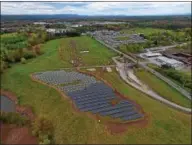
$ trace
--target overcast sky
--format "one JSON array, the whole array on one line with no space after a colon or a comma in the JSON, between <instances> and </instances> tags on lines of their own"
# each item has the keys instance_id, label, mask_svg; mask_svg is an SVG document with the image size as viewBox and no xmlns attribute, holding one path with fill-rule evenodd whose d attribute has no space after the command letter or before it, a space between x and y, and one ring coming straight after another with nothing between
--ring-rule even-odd
<instances>
[{"instance_id":1,"label":"overcast sky","mask_svg":"<svg viewBox=\"0 0 192 145\"><path fill-rule=\"evenodd\" d=\"M187 14L191 14L191 7L190 2L2 2L1 5L1 14L69 14L90 15L158 15Z\"/></svg>"}]
</instances>

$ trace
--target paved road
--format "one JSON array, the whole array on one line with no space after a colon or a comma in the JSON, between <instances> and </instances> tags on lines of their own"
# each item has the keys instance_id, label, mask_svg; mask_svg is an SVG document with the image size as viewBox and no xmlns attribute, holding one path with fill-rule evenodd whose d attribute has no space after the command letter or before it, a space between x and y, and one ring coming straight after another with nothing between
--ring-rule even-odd
<instances>
[{"instance_id":1,"label":"paved road","mask_svg":"<svg viewBox=\"0 0 192 145\"><path fill-rule=\"evenodd\" d=\"M178 44L167 46L162 46L149 48L146 48L146 50L149 50L150 52L150 50L158 52L165 51L166 49L173 48L177 46L182 46L188 44L186 43L181 43L183 44Z\"/></svg>"},{"instance_id":2,"label":"paved road","mask_svg":"<svg viewBox=\"0 0 192 145\"><path fill-rule=\"evenodd\" d=\"M147 89L144 89L144 87L143 87L141 87L146 85L143 84L142 86L141 85L137 85L137 84L133 82L128 80L127 77L127 75L124 68L124 64L117 61L116 58L113 58L114 61L117 65L118 70L121 78L127 83L137 89L153 98L173 108L184 112L187 113L191 113L191 109L189 108L183 107L172 102L168 100L167 100L156 93L152 90L147 88L147 87L145 87Z\"/></svg>"},{"instance_id":3,"label":"paved road","mask_svg":"<svg viewBox=\"0 0 192 145\"><path fill-rule=\"evenodd\" d=\"M144 64L146 63L138 62L138 66L139 65L147 70L159 78L164 81L171 86L177 90L181 93L186 97L191 100L191 94L184 89L182 88L178 85L173 82L159 73L154 70L150 68L146 65ZM132 60L134 63L137 63L137 60L134 59L128 55L112 47L97 39L96 40L107 47L120 54L123 54L125 58ZM184 43L182 44L180 45L182 45L186 44Z\"/></svg>"}]
</instances>

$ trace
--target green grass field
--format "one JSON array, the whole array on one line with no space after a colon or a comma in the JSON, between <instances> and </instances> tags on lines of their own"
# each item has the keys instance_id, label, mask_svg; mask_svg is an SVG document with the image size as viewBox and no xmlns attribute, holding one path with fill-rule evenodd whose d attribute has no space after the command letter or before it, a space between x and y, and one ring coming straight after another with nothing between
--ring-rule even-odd
<instances>
[{"instance_id":1,"label":"green grass field","mask_svg":"<svg viewBox=\"0 0 192 145\"><path fill-rule=\"evenodd\" d=\"M106 47L99 43L95 40L87 36L84 36L80 37L75 37L67 38L62 41L61 48L63 52L64 58L65 60L70 61L70 56L67 54L70 54L71 50L70 49L70 44L71 40L74 40L76 43L76 47L78 55L82 60L82 62L84 66L88 66L93 65L91 66L98 65L104 65L111 64L113 63L111 58L116 55L113 51L109 51ZM79 53L82 51L90 51L87 53Z\"/></svg>"},{"instance_id":2,"label":"green grass field","mask_svg":"<svg viewBox=\"0 0 192 145\"><path fill-rule=\"evenodd\" d=\"M143 128L133 126L129 126L128 130L125 133L117 135L112 135L107 131L105 126L97 121L88 117L85 113L78 113L73 110L69 100L64 98L54 89L36 82L33 82L29 76L31 73L36 72L57 69L64 67L71 67L68 61L61 61L61 60L58 54L58 48L61 42L67 40L63 39L49 41L41 47L45 53L37 58L28 61L27 64L17 64L3 73L1 77L1 88L12 91L19 97L19 101L21 105L27 105L32 106L36 115L45 114L53 123L55 128L54 132L55 144L68 144L72 143L87 144L120 144L118 143L131 144L139 143L146 144L158 144L162 143L166 144L175 143L179 144L180 143L191 144L191 116L170 108L165 105L158 102L141 93L124 83L120 78L118 74L114 72L110 73L104 73L104 78L108 81L112 83L114 87L124 94L125 94L142 106L149 117L149 123L147 127ZM94 42L93 46L96 48L101 45ZM104 53L110 53L109 50L105 50ZM98 59L102 57L103 55L95 57ZM88 46L85 42L84 46ZM95 63L99 60L94 60ZM87 47L86 49L91 48L92 47ZM83 41L82 46L83 48Z\"/></svg>"},{"instance_id":3,"label":"green grass field","mask_svg":"<svg viewBox=\"0 0 192 145\"><path fill-rule=\"evenodd\" d=\"M131 34L138 33L142 33L146 35L149 35L153 33L162 32L167 31L171 32L171 30L162 29L154 28L141 28L137 27L139 28L134 28L121 30L121 33Z\"/></svg>"},{"instance_id":4,"label":"green grass field","mask_svg":"<svg viewBox=\"0 0 192 145\"><path fill-rule=\"evenodd\" d=\"M176 90L167 84L163 81L157 78L157 77L150 73L146 71L142 70L138 71L136 71L136 74L139 78L140 79L156 92L163 97L169 100L185 107L189 107L189 108L191 107L191 103L189 99L188 99L184 96L181 94Z\"/></svg>"},{"instance_id":5,"label":"green grass field","mask_svg":"<svg viewBox=\"0 0 192 145\"><path fill-rule=\"evenodd\" d=\"M178 83L178 80L174 79L167 75L160 72L158 73L160 73L168 78L172 81L177 84L181 87L182 87L188 91L189 93L191 90L192 89L185 87L183 87L183 83L182 85L179 81ZM182 74L182 76L184 76L190 79L188 80L191 80L191 70L188 70L185 69L181 70L176 70ZM149 67L155 70L156 69L157 71L158 67L158 66L154 64L150 63L146 65L150 66Z\"/></svg>"},{"instance_id":6,"label":"green grass field","mask_svg":"<svg viewBox=\"0 0 192 145\"><path fill-rule=\"evenodd\" d=\"M1 38L10 37L17 36L19 34L17 33L8 33L4 34L1 34L0 36Z\"/></svg>"}]
</instances>

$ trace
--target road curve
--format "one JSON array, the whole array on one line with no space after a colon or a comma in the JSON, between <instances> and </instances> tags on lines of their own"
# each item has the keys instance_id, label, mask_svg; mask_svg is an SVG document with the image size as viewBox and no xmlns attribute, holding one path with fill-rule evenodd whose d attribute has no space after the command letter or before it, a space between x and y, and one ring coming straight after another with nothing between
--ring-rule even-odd
<instances>
[{"instance_id":1,"label":"road curve","mask_svg":"<svg viewBox=\"0 0 192 145\"><path fill-rule=\"evenodd\" d=\"M118 62L116 59L116 57L114 57L113 60L117 65L118 70L121 78L127 83L140 91L146 94L152 98L157 100L175 109L182 111L186 113L190 113L192 112L190 108L183 107L168 100L162 97L153 91L151 90L145 90L141 87L138 87L140 86L133 84L135 83L130 83L132 82L128 81L127 76L122 63Z\"/></svg>"},{"instance_id":2,"label":"road curve","mask_svg":"<svg viewBox=\"0 0 192 145\"><path fill-rule=\"evenodd\" d=\"M168 84L174 88L186 97L191 100L191 94L184 89L182 88L178 85L173 82L169 79L165 77L159 73L152 69L148 67L148 66L141 62L138 62L138 65L144 68L159 78L164 81ZM99 40L95 38L95 40L96 40L107 47L116 52L120 54L123 54L125 58L132 60L135 63L137 63L137 60L134 59L128 55L110 46ZM173 47L173 46L164 46L167 47ZM180 45L182 45L186 44L184 43L182 44ZM174 45L175 48L176 45Z\"/></svg>"}]
</instances>

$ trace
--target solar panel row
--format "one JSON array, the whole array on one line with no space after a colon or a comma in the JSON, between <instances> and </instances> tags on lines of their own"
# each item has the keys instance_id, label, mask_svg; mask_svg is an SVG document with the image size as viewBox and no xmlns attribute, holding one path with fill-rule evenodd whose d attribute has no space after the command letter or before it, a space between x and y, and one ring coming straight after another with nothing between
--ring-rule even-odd
<instances>
[{"instance_id":1,"label":"solar panel row","mask_svg":"<svg viewBox=\"0 0 192 145\"><path fill-rule=\"evenodd\" d=\"M84 100L85 98L85 100L90 98L94 99L95 98L103 98L115 96L115 94L111 93L107 94L103 94L91 95L78 96L77 98L77 96L75 97L70 97L74 100L78 100L79 99Z\"/></svg>"},{"instance_id":2,"label":"solar panel row","mask_svg":"<svg viewBox=\"0 0 192 145\"><path fill-rule=\"evenodd\" d=\"M142 117L142 115L140 114L134 114L131 116L125 116L122 118L121 119L125 121L134 120L135 120Z\"/></svg>"},{"instance_id":3,"label":"solar panel row","mask_svg":"<svg viewBox=\"0 0 192 145\"><path fill-rule=\"evenodd\" d=\"M80 108L80 110L85 111L91 111L97 109L104 108L105 106L105 108L111 105L106 103L105 104L101 104L96 106L92 106Z\"/></svg>"},{"instance_id":4,"label":"solar panel row","mask_svg":"<svg viewBox=\"0 0 192 145\"><path fill-rule=\"evenodd\" d=\"M100 112L100 115L104 116L109 115L111 115L117 113L125 112L126 110L126 112L129 111L129 112L133 111L133 107L132 106L129 108L126 106L123 107L119 109L115 109L108 111Z\"/></svg>"},{"instance_id":5,"label":"solar panel row","mask_svg":"<svg viewBox=\"0 0 192 145\"><path fill-rule=\"evenodd\" d=\"M134 108L134 105L130 102L126 100L122 100L117 104L113 106L112 105L111 103L112 99L119 99L113 91L113 89L106 85L102 82L98 81L96 81L94 77L91 77L81 73L75 72L66 72L62 70L58 71L50 71L38 73L37 72L34 76L38 79L52 85L54 85L59 89L68 94L75 103L77 107L78 108L82 111L88 111L94 114L97 113L103 116L110 116L113 118L119 118L125 121L137 119L142 117L143 115L138 113ZM60 86L60 84L71 83L78 80L81 81L77 84L72 85L74 84L64 86Z\"/></svg>"},{"instance_id":6,"label":"solar panel row","mask_svg":"<svg viewBox=\"0 0 192 145\"><path fill-rule=\"evenodd\" d=\"M133 109L133 107L131 111L127 111L115 113L110 115L111 117L116 118L120 118L126 116L132 115L138 113Z\"/></svg>"},{"instance_id":7,"label":"solar panel row","mask_svg":"<svg viewBox=\"0 0 192 145\"><path fill-rule=\"evenodd\" d=\"M80 102L76 101L76 103L79 105L92 104L94 105L95 102L104 102L102 101L107 102L109 100L113 99L111 98L104 98L102 99L93 100L85 101L78 101ZM109 101L109 103L110 103L110 102Z\"/></svg>"}]
</instances>

